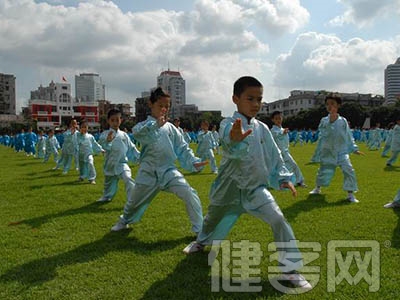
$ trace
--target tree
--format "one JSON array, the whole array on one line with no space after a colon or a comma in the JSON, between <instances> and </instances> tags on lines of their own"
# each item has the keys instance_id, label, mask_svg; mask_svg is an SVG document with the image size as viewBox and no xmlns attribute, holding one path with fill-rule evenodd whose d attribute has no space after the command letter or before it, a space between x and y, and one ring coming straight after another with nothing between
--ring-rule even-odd
<instances>
[{"instance_id":1,"label":"tree","mask_svg":"<svg viewBox=\"0 0 400 300\"><path fill-rule=\"evenodd\" d=\"M365 108L360 104L355 102L347 102L349 103L344 103L340 108L339 110L339 114L346 118L350 124L351 127L360 127L362 126L367 115L366 112Z\"/></svg>"}]
</instances>

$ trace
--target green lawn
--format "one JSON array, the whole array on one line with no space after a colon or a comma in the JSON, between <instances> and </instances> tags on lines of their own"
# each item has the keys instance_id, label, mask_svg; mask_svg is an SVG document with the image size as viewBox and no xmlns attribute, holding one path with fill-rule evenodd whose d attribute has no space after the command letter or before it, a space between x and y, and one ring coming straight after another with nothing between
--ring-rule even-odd
<instances>
[{"instance_id":1,"label":"green lawn","mask_svg":"<svg viewBox=\"0 0 400 300\"><path fill-rule=\"evenodd\" d=\"M77 172L73 169L67 176L52 170L53 162L44 163L0 145L0 180L0 299L192 299L257 298L286 299L293 296L280 293L271 286L268 279L269 256L274 253L267 251L267 245L273 240L270 227L259 220L247 215L241 217L227 238L233 242L243 240L261 243L264 255L261 264L261 293L247 293L211 292L210 268L208 264L208 251L186 257L181 250L194 239L183 203L172 194L161 192L154 200L140 223L121 233L110 233L110 227L116 222L125 202L123 181L117 195L111 203L99 204L94 201L103 194L102 156L95 156L95 162L98 172L97 185L77 182ZM356 194L361 203L351 204L344 199L346 195L342 189L342 175L339 169L330 187L323 189L323 195L309 197L308 192L312 189L318 165L308 163L314 149L313 145L291 147L291 152L303 171L309 188L299 190L299 195L295 200L287 191L272 191L300 242L319 242L322 248L318 259L310 264L321 268L319 284L311 291L298 296L302 299L399 299L400 261L400 210L384 209L383 205L392 200L400 184L400 167L385 168L385 161L378 152L371 152L360 146L366 156L351 156L357 174L360 191ZM337 286L334 293L327 293L327 244L333 240L376 240L380 246L380 290L375 293L368 292L368 285L363 278L357 285L351 285L344 281ZM203 204L203 212L207 212L209 186L215 177L208 167L201 174L185 174L187 179L198 192ZM351 268L352 275L358 273L354 263ZM137 166L132 166L133 175L137 173Z\"/></svg>"}]
</instances>

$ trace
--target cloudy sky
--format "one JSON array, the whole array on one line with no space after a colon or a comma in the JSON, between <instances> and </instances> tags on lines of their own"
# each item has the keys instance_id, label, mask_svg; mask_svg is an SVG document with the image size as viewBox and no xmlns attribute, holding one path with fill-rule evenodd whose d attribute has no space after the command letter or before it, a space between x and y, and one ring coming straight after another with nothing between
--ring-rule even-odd
<instances>
[{"instance_id":1,"label":"cloudy sky","mask_svg":"<svg viewBox=\"0 0 400 300\"><path fill-rule=\"evenodd\" d=\"M186 81L187 103L198 105L200 109L213 109L222 110L225 117L235 110L231 100L233 82L240 76L249 75L257 77L264 85L264 101L269 102L288 96L292 89L309 89L383 94L384 68L400 57L400 0L165 0L161 1L141 0L88 1L68 0L0 0L0 73L14 74L16 78L17 107L26 105L31 90L35 90L41 84L47 86L51 80L61 82L62 75L71 83L74 97L74 75L84 72L98 72L106 85L106 98L115 103L128 102L133 105L135 98L156 85L156 76L170 65L170 70L179 70Z\"/></svg>"}]
</instances>

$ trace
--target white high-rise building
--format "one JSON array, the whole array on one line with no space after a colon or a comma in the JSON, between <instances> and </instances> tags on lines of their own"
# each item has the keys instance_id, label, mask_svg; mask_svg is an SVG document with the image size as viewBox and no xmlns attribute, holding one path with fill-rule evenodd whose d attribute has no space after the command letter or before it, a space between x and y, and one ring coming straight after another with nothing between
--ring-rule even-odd
<instances>
[{"instance_id":1,"label":"white high-rise building","mask_svg":"<svg viewBox=\"0 0 400 300\"><path fill-rule=\"evenodd\" d=\"M80 76L75 75L75 91L76 99L80 102L92 103L101 100L105 100L105 86L102 82L102 80L99 74L91 73L83 73L79 75Z\"/></svg>"},{"instance_id":2,"label":"white high-rise building","mask_svg":"<svg viewBox=\"0 0 400 300\"><path fill-rule=\"evenodd\" d=\"M171 71L168 69L167 71L163 71L157 78L157 87L161 87L170 94L171 98L170 116L172 119L181 117L180 112L179 106L186 104L185 89L185 81L182 77L179 71Z\"/></svg>"},{"instance_id":3,"label":"white high-rise building","mask_svg":"<svg viewBox=\"0 0 400 300\"><path fill-rule=\"evenodd\" d=\"M398 100L400 100L400 57L399 57L394 64L389 64L385 70L385 105L389 105L393 104Z\"/></svg>"}]
</instances>

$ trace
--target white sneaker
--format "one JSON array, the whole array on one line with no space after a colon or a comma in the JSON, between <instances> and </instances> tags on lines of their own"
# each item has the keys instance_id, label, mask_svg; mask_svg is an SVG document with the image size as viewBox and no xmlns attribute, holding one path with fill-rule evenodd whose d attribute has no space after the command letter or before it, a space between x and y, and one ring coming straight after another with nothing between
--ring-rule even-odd
<instances>
[{"instance_id":1,"label":"white sneaker","mask_svg":"<svg viewBox=\"0 0 400 300\"><path fill-rule=\"evenodd\" d=\"M315 188L311 191L310 190L309 194L314 195L321 194L321 189L317 187Z\"/></svg>"},{"instance_id":2,"label":"white sneaker","mask_svg":"<svg viewBox=\"0 0 400 300\"><path fill-rule=\"evenodd\" d=\"M282 280L288 281L293 285L300 288L307 290L311 290L312 289L312 285L305 279L303 275L296 273L292 273L294 274L283 274L282 276Z\"/></svg>"},{"instance_id":3,"label":"white sneaker","mask_svg":"<svg viewBox=\"0 0 400 300\"><path fill-rule=\"evenodd\" d=\"M110 202L111 200L111 199L104 197L99 198L96 202Z\"/></svg>"},{"instance_id":4,"label":"white sneaker","mask_svg":"<svg viewBox=\"0 0 400 300\"><path fill-rule=\"evenodd\" d=\"M360 201L356 199L353 194L352 194L348 195L348 196L347 200L352 203L357 203Z\"/></svg>"},{"instance_id":5,"label":"white sneaker","mask_svg":"<svg viewBox=\"0 0 400 300\"><path fill-rule=\"evenodd\" d=\"M123 223L120 219L111 229L111 231L116 232L121 230L128 229L128 224Z\"/></svg>"},{"instance_id":6,"label":"white sneaker","mask_svg":"<svg viewBox=\"0 0 400 300\"><path fill-rule=\"evenodd\" d=\"M384 208L396 208L400 207L400 203L398 202L393 201L393 202L388 203L384 205Z\"/></svg>"},{"instance_id":7,"label":"white sneaker","mask_svg":"<svg viewBox=\"0 0 400 300\"><path fill-rule=\"evenodd\" d=\"M97 185L96 184L95 180L89 180L89 183L93 185Z\"/></svg>"},{"instance_id":8,"label":"white sneaker","mask_svg":"<svg viewBox=\"0 0 400 300\"><path fill-rule=\"evenodd\" d=\"M189 254L197 252L203 251L204 247L204 245L201 245L195 241L193 242L192 242L187 246L183 249L183 253L188 254Z\"/></svg>"}]
</instances>

